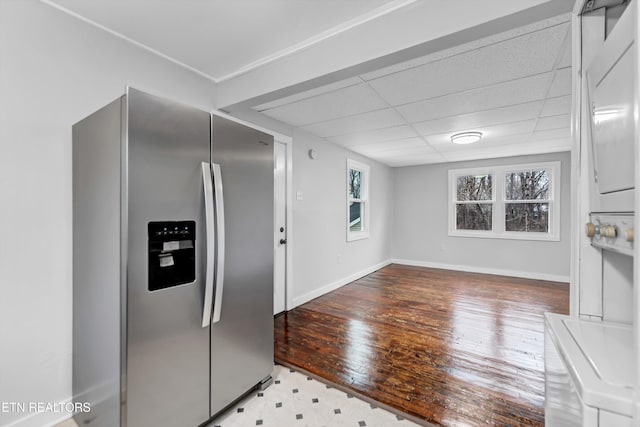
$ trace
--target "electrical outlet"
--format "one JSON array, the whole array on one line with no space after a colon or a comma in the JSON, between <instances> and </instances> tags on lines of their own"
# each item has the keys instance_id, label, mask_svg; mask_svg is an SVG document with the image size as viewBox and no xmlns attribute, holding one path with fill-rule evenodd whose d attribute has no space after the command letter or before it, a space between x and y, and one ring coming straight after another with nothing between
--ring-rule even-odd
<instances>
[{"instance_id":1,"label":"electrical outlet","mask_svg":"<svg viewBox=\"0 0 640 427\"><path fill-rule=\"evenodd\" d=\"M338 254L337 257L337 263L340 264L341 264L342 260L341 254Z\"/></svg>"}]
</instances>

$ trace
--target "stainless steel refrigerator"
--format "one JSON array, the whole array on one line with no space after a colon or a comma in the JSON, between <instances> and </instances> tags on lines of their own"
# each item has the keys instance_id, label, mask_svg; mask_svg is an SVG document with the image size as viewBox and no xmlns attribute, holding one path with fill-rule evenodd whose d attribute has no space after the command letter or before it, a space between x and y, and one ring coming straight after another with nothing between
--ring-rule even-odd
<instances>
[{"instance_id":1,"label":"stainless steel refrigerator","mask_svg":"<svg viewBox=\"0 0 640 427\"><path fill-rule=\"evenodd\" d=\"M73 126L73 401L91 404L91 410L74 415L79 425L146 427L194 427L208 422L212 417L253 388L268 385L273 364L273 137L264 133L216 115L128 88L126 94Z\"/></svg>"}]
</instances>

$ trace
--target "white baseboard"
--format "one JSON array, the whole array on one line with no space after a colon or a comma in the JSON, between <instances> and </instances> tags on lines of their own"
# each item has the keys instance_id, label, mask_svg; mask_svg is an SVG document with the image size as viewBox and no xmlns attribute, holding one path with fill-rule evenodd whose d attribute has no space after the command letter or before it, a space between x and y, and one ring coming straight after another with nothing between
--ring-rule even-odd
<instances>
[{"instance_id":1,"label":"white baseboard","mask_svg":"<svg viewBox=\"0 0 640 427\"><path fill-rule=\"evenodd\" d=\"M470 266L421 261L400 259L393 259L392 263L404 265L443 269L458 271L497 275L549 281L562 282L568 283L571 280L569 276L520 271Z\"/></svg>"},{"instance_id":2,"label":"white baseboard","mask_svg":"<svg viewBox=\"0 0 640 427\"><path fill-rule=\"evenodd\" d=\"M374 272L388 265L393 261L387 260L372 266L326 285L298 297L293 298L293 307L289 308L292 309L307 302L339 288L347 284Z\"/></svg>"}]
</instances>

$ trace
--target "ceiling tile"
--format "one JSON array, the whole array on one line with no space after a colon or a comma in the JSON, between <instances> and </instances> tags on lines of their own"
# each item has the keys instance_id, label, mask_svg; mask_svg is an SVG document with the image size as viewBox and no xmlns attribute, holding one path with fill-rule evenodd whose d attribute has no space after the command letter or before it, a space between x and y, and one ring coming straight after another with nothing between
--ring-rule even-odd
<instances>
[{"instance_id":1,"label":"ceiling tile","mask_svg":"<svg viewBox=\"0 0 640 427\"><path fill-rule=\"evenodd\" d=\"M413 125L420 135L426 135L458 131L478 127L483 127L537 118L544 101L536 101L527 103L477 112L428 121L420 122Z\"/></svg>"},{"instance_id":2,"label":"ceiling tile","mask_svg":"<svg viewBox=\"0 0 640 427\"><path fill-rule=\"evenodd\" d=\"M501 136L495 136L482 141L471 146L459 145L454 144L442 145L437 147L438 151L444 154L454 152L472 150L472 151L479 150L486 150L490 151L501 147L509 149L513 148L517 149L517 147L530 142L531 140L531 133L523 133L521 134L517 134Z\"/></svg>"},{"instance_id":3,"label":"ceiling tile","mask_svg":"<svg viewBox=\"0 0 640 427\"><path fill-rule=\"evenodd\" d=\"M549 90L548 97L553 97L565 95L568 95L572 93L572 68L564 68L556 71L554 78Z\"/></svg>"},{"instance_id":4,"label":"ceiling tile","mask_svg":"<svg viewBox=\"0 0 640 427\"><path fill-rule=\"evenodd\" d=\"M538 152L549 152L570 151L572 148L572 142L570 138L561 138L557 139L551 139L545 140L533 141L524 148L532 147L540 151Z\"/></svg>"},{"instance_id":5,"label":"ceiling tile","mask_svg":"<svg viewBox=\"0 0 640 427\"><path fill-rule=\"evenodd\" d=\"M315 96L362 83L361 79L357 77L353 77L353 78L342 80L328 85L317 87L307 91L301 92L260 105L252 107L256 111L262 111L274 108Z\"/></svg>"},{"instance_id":6,"label":"ceiling tile","mask_svg":"<svg viewBox=\"0 0 640 427\"><path fill-rule=\"evenodd\" d=\"M401 159L383 160L378 160L381 162L391 167L407 167L421 165L433 164L437 164L446 162L446 159L440 155L436 156L414 157L410 157Z\"/></svg>"},{"instance_id":7,"label":"ceiling tile","mask_svg":"<svg viewBox=\"0 0 640 427\"><path fill-rule=\"evenodd\" d=\"M571 36L570 32L571 30L569 26L568 33L569 31L568 38L568 42L565 43L565 47L562 53L562 56L558 64L558 68L572 67L572 49Z\"/></svg>"},{"instance_id":8,"label":"ceiling tile","mask_svg":"<svg viewBox=\"0 0 640 427\"><path fill-rule=\"evenodd\" d=\"M544 99L551 77L551 73L544 73L483 88L475 89L464 92L395 107L399 112L411 123L470 113L540 100Z\"/></svg>"},{"instance_id":9,"label":"ceiling tile","mask_svg":"<svg viewBox=\"0 0 640 427\"><path fill-rule=\"evenodd\" d=\"M397 112L389 108L379 110L353 116L346 117L302 127L302 129L321 137L328 137L385 128L405 124L405 122Z\"/></svg>"},{"instance_id":10,"label":"ceiling tile","mask_svg":"<svg viewBox=\"0 0 640 427\"><path fill-rule=\"evenodd\" d=\"M302 126L376 110L386 107L386 103L367 85L363 84L350 86L274 108L262 112L268 116L296 126Z\"/></svg>"},{"instance_id":11,"label":"ceiling tile","mask_svg":"<svg viewBox=\"0 0 640 427\"><path fill-rule=\"evenodd\" d=\"M496 34L464 44L456 46L386 67L361 75L364 80L370 80L390 74L416 67L433 62L491 45L531 33L562 24L568 24L571 19L571 14L567 13L520 27Z\"/></svg>"},{"instance_id":12,"label":"ceiling tile","mask_svg":"<svg viewBox=\"0 0 640 427\"><path fill-rule=\"evenodd\" d=\"M372 87L387 101L393 105L400 105L495 84L532 75L551 71L566 33L566 24L563 24L458 55L369 81Z\"/></svg>"},{"instance_id":13,"label":"ceiling tile","mask_svg":"<svg viewBox=\"0 0 640 427\"><path fill-rule=\"evenodd\" d=\"M447 161L463 161L484 159L528 155L567 151L571 148L565 141L559 140L553 140L542 142L527 142L520 144L511 146L507 145L483 148L476 148L465 151L455 151L443 153Z\"/></svg>"},{"instance_id":14,"label":"ceiling tile","mask_svg":"<svg viewBox=\"0 0 640 427\"><path fill-rule=\"evenodd\" d=\"M570 126L570 114L564 114L562 115L546 117L543 117L539 119L536 126L535 131L542 131L555 129L566 128L568 129Z\"/></svg>"},{"instance_id":15,"label":"ceiling tile","mask_svg":"<svg viewBox=\"0 0 640 427\"><path fill-rule=\"evenodd\" d=\"M403 152L377 153L369 156L374 159L390 165L396 166L400 164L418 164L437 163L445 161L445 158L439 153L427 147L422 148L407 149Z\"/></svg>"},{"instance_id":16,"label":"ceiling tile","mask_svg":"<svg viewBox=\"0 0 640 427\"><path fill-rule=\"evenodd\" d=\"M467 161L494 158L507 157L513 154L501 147L492 147L490 148L482 148L470 149L466 151L453 151L442 154L449 162L460 161Z\"/></svg>"},{"instance_id":17,"label":"ceiling tile","mask_svg":"<svg viewBox=\"0 0 640 427\"><path fill-rule=\"evenodd\" d=\"M535 141L541 140L558 139L565 138L569 139L571 136L571 131L569 126L563 127L565 128L547 130L539 131L534 132L532 139Z\"/></svg>"},{"instance_id":18,"label":"ceiling tile","mask_svg":"<svg viewBox=\"0 0 640 427\"><path fill-rule=\"evenodd\" d=\"M336 136L328 138L329 141L344 146L352 146L361 145L385 141L396 140L418 136L417 133L410 126L404 125L402 126L396 126L377 130L355 133L344 135Z\"/></svg>"},{"instance_id":19,"label":"ceiling tile","mask_svg":"<svg viewBox=\"0 0 640 427\"><path fill-rule=\"evenodd\" d=\"M478 128L467 129L470 130L479 131L483 134L482 139L477 146L488 146L495 142L500 142L506 137L524 134L530 136L536 123L535 119L512 123ZM452 132L438 134L425 136L429 144L439 149L454 149L468 147L468 145L452 144L450 138Z\"/></svg>"},{"instance_id":20,"label":"ceiling tile","mask_svg":"<svg viewBox=\"0 0 640 427\"><path fill-rule=\"evenodd\" d=\"M348 147L352 150L365 155L372 155L378 153L384 153L389 155L409 149L424 149L431 152L436 151L428 145L422 138L408 138L395 141L387 141L364 145L360 145L352 147Z\"/></svg>"},{"instance_id":21,"label":"ceiling tile","mask_svg":"<svg viewBox=\"0 0 640 427\"><path fill-rule=\"evenodd\" d=\"M539 117L546 117L559 115L564 114L568 114L571 112L571 108L572 98L571 95L556 97L546 99L543 109Z\"/></svg>"}]
</instances>

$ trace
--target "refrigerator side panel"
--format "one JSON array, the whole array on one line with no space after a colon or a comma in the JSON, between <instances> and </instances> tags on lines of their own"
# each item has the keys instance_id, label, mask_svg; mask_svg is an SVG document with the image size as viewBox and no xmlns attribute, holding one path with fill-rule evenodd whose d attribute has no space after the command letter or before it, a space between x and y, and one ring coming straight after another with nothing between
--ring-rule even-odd
<instances>
[{"instance_id":1,"label":"refrigerator side panel","mask_svg":"<svg viewBox=\"0 0 640 427\"><path fill-rule=\"evenodd\" d=\"M121 160L121 113L123 100L119 99L73 126L73 315L73 359L72 378L73 400L79 403L91 403L90 412L79 412L74 417L79 426L87 424L98 427L112 427L120 424L120 353L121 325L120 308L121 286L120 278Z\"/></svg>"},{"instance_id":2,"label":"refrigerator side panel","mask_svg":"<svg viewBox=\"0 0 640 427\"><path fill-rule=\"evenodd\" d=\"M223 289L219 322L211 324L211 408L213 416L271 374L273 367L273 235L274 190L273 137L258 131L217 116L213 117L212 162L220 165L224 196L225 249Z\"/></svg>"},{"instance_id":3,"label":"refrigerator side panel","mask_svg":"<svg viewBox=\"0 0 640 427\"><path fill-rule=\"evenodd\" d=\"M202 162L210 162L210 116L206 112L129 89L127 98L128 106L128 181L127 328L126 417L128 427L159 427L196 426L209 419L209 326L202 327L205 257L213 254L206 254L205 241L206 234Z\"/></svg>"}]
</instances>

